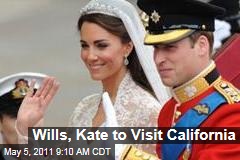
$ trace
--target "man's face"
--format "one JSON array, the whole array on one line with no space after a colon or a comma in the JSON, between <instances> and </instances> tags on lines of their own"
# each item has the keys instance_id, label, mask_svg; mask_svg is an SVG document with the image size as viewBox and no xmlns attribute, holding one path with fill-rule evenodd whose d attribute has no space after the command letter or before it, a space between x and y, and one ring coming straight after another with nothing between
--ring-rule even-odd
<instances>
[{"instance_id":1,"label":"man's face","mask_svg":"<svg viewBox=\"0 0 240 160\"><path fill-rule=\"evenodd\" d=\"M176 87L188 81L194 77L197 73L196 68L198 64L198 53L197 55L198 50L196 46L192 44L189 38L185 38L177 42L169 44L164 44L154 45L154 60L156 64L158 71L163 82L166 86L172 87Z\"/></svg>"}]
</instances>

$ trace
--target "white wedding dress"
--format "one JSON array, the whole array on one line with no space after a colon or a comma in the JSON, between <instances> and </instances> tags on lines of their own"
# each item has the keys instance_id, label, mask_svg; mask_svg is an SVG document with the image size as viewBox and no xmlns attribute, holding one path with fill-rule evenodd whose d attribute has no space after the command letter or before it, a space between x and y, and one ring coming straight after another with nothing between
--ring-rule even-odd
<instances>
[{"instance_id":1,"label":"white wedding dress","mask_svg":"<svg viewBox=\"0 0 240 160\"><path fill-rule=\"evenodd\" d=\"M120 127L157 127L158 115L162 106L159 103L151 94L142 88L134 82L129 72L127 72L119 87L114 105L116 113L117 121ZM78 105L71 116L69 122L69 127L92 127L92 121L98 109L99 104L101 100L102 93L98 94L94 94L84 98ZM143 145L136 145L137 148L140 148L149 153L156 154L155 145L145 144Z\"/></svg>"}]
</instances>

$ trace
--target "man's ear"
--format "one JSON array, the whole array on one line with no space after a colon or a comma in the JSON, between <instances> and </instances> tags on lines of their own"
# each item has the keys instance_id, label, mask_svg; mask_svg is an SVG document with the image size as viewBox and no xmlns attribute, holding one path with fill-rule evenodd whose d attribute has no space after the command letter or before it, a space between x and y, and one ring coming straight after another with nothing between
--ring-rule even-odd
<instances>
[{"instance_id":1,"label":"man's ear","mask_svg":"<svg viewBox=\"0 0 240 160\"><path fill-rule=\"evenodd\" d=\"M197 43L198 48L199 50L199 54L200 56L209 55L210 50L209 46L210 48L209 42L206 36L203 35L199 36L199 37L196 43Z\"/></svg>"}]
</instances>

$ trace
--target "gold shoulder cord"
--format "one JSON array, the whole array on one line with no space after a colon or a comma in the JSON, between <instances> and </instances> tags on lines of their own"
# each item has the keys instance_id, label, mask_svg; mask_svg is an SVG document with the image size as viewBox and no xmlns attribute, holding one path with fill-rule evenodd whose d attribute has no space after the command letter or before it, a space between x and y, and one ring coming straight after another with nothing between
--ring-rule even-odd
<instances>
[{"instance_id":1,"label":"gold shoulder cord","mask_svg":"<svg viewBox=\"0 0 240 160\"><path fill-rule=\"evenodd\" d=\"M231 83L230 83L226 81L222 80L220 81L214 85L214 88L220 93L224 96L229 104L239 103L240 101L240 93L238 89L234 87Z\"/></svg>"}]
</instances>

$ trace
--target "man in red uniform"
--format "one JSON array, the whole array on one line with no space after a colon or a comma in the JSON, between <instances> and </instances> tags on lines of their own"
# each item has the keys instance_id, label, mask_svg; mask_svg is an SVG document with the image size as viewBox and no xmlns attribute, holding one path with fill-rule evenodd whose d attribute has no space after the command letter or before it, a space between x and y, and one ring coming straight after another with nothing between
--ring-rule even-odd
<instances>
[{"instance_id":1,"label":"man in red uniform","mask_svg":"<svg viewBox=\"0 0 240 160\"><path fill-rule=\"evenodd\" d=\"M173 97L165 104L159 116L159 127L192 127L196 128L201 127L240 127L240 95L238 90L228 82L221 78L216 68L215 64L211 59L211 55L213 42L214 20L217 16L223 15L224 11L222 8L194 0L138 0L138 5L149 17L147 29L148 33L145 38L145 44L154 46L154 59L163 83L167 86L171 87ZM176 159L190 159L194 160L205 159L217 160L222 159L240 159L240 144L197 144L190 142L183 147L178 148L173 145L162 144L158 149L159 156L163 159L173 160Z\"/></svg>"}]
</instances>

